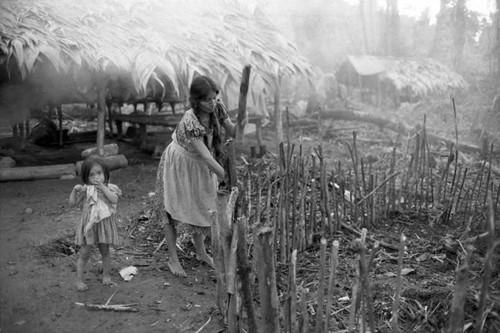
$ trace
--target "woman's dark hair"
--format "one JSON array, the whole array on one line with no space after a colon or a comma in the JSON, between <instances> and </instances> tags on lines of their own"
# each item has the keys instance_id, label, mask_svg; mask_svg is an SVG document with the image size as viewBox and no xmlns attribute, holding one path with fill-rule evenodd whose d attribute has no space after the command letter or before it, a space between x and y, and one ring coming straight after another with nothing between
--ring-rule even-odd
<instances>
[{"instance_id":1,"label":"woman's dark hair","mask_svg":"<svg viewBox=\"0 0 500 333\"><path fill-rule=\"evenodd\" d=\"M101 166L105 177L104 184L108 186L109 176L109 169L107 165L105 163L102 158L95 156L89 156L89 157L85 159L82 165L81 170L81 178L83 183L88 185L89 183L89 176L91 168L96 164Z\"/></svg>"},{"instance_id":2,"label":"woman's dark hair","mask_svg":"<svg viewBox=\"0 0 500 333\"><path fill-rule=\"evenodd\" d=\"M189 100L191 108L194 110L195 115L199 118L199 107L200 101L210 96L211 92L220 93L217 84L210 78L206 76L199 76L194 78L190 87L190 95ZM222 142L220 130L220 123L216 116L215 112L210 113L209 126L213 131L213 137L212 142L215 153L215 158L220 164L222 161L223 154L222 149ZM207 138L203 139L208 148Z\"/></svg>"}]
</instances>

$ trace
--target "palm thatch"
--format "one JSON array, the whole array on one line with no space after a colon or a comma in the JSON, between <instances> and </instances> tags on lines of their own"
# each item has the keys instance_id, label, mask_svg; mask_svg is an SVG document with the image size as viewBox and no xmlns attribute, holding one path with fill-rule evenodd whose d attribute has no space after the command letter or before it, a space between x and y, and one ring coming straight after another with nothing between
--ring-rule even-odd
<instances>
[{"instance_id":1,"label":"palm thatch","mask_svg":"<svg viewBox=\"0 0 500 333\"><path fill-rule=\"evenodd\" d=\"M186 90L194 75L199 74L212 75L226 89L237 86L244 64L252 65L251 90L255 105L262 103L264 95L277 89L279 81L283 75L312 75L312 67L280 33L262 11L251 5L231 0L188 0L184 1L160 0L7 0L0 2L0 83L29 83L43 92L45 102L50 101L54 103L70 99L79 99L95 100L95 84L102 80L130 90L126 95L145 96L155 88L163 94L175 94L182 98L187 95Z\"/></svg>"},{"instance_id":2,"label":"palm thatch","mask_svg":"<svg viewBox=\"0 0 500 333\"><path fill-rule=\"evenodd\" d=\"M463 77L435 60L428 58L422 59L406 58L365 56L349 56L347 62L342 65L339 72L340 80L345 82L349 71L353 71L363 79L364 77L368 82L371 77L376 77L385 85L391 87L397 91L403 91L410 94L423 97L432 94L444 94L467 87L467 84ZM358 80L354 83L358 85Z\"/></svg>"}]
</instances>

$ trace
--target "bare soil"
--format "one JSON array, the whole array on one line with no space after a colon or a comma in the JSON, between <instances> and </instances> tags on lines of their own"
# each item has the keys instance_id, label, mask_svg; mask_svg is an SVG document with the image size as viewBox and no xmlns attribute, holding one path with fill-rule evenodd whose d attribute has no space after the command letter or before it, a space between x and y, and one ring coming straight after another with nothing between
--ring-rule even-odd
<instances>
[{"instance_id":1,"label":"bare soil","mask_svg":"<svg viewBox=\"0 0 500 333\"><path fill-rule=\"evenodd\" d=\"M150 255L159 246L163 232L159 229L157 233L160 240L143 239L139 236L144 224L137 225L148 206L148 194L153 191L158 160L152 159L151 155L141 153L133 146L119 141L120 152L127 156L129 163L128 167L111 172L111 180L120 186L124 194L119 204L120 235L123 239L123 245L112 250L112 275L114 286L102 286L100 254L95 248L87 268L86 281L90 289L86 292L78 292L75 287L77 250L73 244L74 230L80 214L79 210L68 206L67 201L70 191L79 179L64 180L56 179L4 182L0 184L0 332L195 332L204 326L202 332L222 332L224 328L215 307L214 297L215 283L213 270L195 260L190 243L182 244L181 260L189 276L184 279L173 276L166 266L167 253L164 245L154 256ZM44 148L28 145L25 151L11 151L19 165L38 165L76 162L85 145L80 144L62 148ZM123 312L91 311L75 303L104 304L115 293L109 304L121 304L136 303L137 312ZM119 270L129 266L138 267L138 274L126 283L119 274Z\"/></svg>"},{"instance_id":2,"label":"bare soil","mask_svg":"<svg viewBox=\"0 0 500 333\"><path fill-rule=\"evenodd\" d=\"M192 245L182 238L180 256L189 277L184 279L173 276L165 265L168 255L165 244L159 248L163 235L160 225L151 218L149 209L150 195L153 191L158 161L127 143L119 141L119 150L128 158L129 166L111 173L111 181L119 186L124 194L119 204L120 234L125 242L112 252L112 276L116 286L101 285L99 252L94 250L87 272L88 292L77 292L75 286L77 250L73 244L74 231L80 212L66 204L71 188L80 180L46 180L3 182L0 187L0 332L225 332L225 327L215 305L215 282L213 270L195 260ZM394 216L369 232L374 239L397 245L399 233L408 236L406 258L410 260L403 278L403 291L401 301L401 323L405 331L424 332L442 332L448 325L449 311L458 259L446 246L446 241L459 238L464 225L436 225L431 229L427 220L423 222L415 215ZM360 155L368 160L371 156L380 161L389 158L398 135L367 125L337 122L331 132L323 133L323 151L330 165L347 165L352 160L346 145L352 143L352 130L358 131L358 148ZM371 279L378 330L388 333L398 253L382 248L375 260ZM334 317L340 329L348 320L351 291L356 269L355 253L349 245L356 236L342 231L338 236L341 243L339 270L335 293L336 305ZM93 144L89 143L59 148L42 148L30 145L23 151L12 149L8 152L21 166L68 163L76 162L82 150ZM316 244L300 255L297 266L297 276L303 286L309 289L310 325L314 328L314 302L318 281L319 238ZM478 293L486 245L482 242L473 243L478 249L477 256L471 258L472 284L466 303L466 325L471 323L478 307L471 301ZM319 145L317 129L291 129L292 140L304 145L304 155L313 153L311 148ZM137 312L91 311L75 303L105 304L113 294L110 304L136 303ZM279 263L277 269L279 295L286 295L288 265ZM119 269L134 265L140 272L126 283L119 274ZM440 164L446 163L448 148L433 147ZM500 284L499 273L500 261L493 262L492 287ZM272 130L266 130L263 137L268 150L274 150ZM495 291L490 311L498 314L500 295ZM454 126L449 121L446 125L436 124L452 138ZM254 141L249 140L240 148L247 156ZM500 140L497 127L493 126L493 142ZM460 129L461 139L469 133L464 129ZM237 164L243 164L238 152ZM492 160L498 165L498 153ZM478 155L471 155L468 159L475 160ZM415 113L419 123L423 117ZM488 327L500 327L497 323Z\"/></svg>"}]
</instances>

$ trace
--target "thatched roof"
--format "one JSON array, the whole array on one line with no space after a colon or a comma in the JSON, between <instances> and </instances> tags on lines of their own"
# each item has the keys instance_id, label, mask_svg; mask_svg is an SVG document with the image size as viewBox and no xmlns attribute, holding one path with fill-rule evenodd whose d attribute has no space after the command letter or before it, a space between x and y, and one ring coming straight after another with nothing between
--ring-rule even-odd
<instances>
[{"instance_id":1,"label":"thatched roof","mask_svg":"<svg viewBox=\"0 0 500 333\"><path fill-rule=\"evenodd\" d=\"M280 78L285 75L311 75L312 67L279 32L263 12L256 8L233 0L83 0L5 0L0 2L0 84L8 82L30 82L46 90L56 90L55 94L60 94L63 88L77 91L83 94L93 93L92 85L101 80L120 81L119 85L133 89L136 95L144 96L152 87L165 93L175 92L185 97L187 87L196 73L210 75L220 82L222 87L237 89L243 65L252 64L251 95L256 100L262 99L262 94L276 89Z\"/></svg>"},{"instance_id":2,"label":"thatched roof","mask_svg":"<svg viewBox=\"0 0 500 333\"><path fill-rule=\"evenodd\" d=\"M348 63L351 69L359 75L363 77L367 77L375 75L379 75L379 79L390 84L397 90L409 90L417 95L424 96L433 93L447 93L453 90L458 89L465 88L467 84L463 77L442 64L433 59L427 58L423 59L367 56L348 56L344 69Z\"/></svg>"}]
</instances>

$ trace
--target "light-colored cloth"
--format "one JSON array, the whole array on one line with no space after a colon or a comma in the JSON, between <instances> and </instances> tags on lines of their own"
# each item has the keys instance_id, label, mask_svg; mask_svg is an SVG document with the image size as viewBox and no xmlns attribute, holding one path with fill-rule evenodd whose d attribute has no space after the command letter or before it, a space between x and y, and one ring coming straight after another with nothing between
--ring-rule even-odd
<instances>
[{"instance_id":1,"label":"light-colored cloth","mask_svg":"<svg viewBox=\"0 0 500 333\"><path fill-rule=\"evenodd\" d=\"M157 217L170 224L174 224L179 232L210 234L211 221L209 211L216 211L217 185L217 178L209 169L206 163L192 146L194 142L202 140L208 143L211 151L212 132L201 124L192 110L188 110L177 126L172 136L172 140L163 153L158 168L155 195L153 202Z\"/></svg>"},{"instance_id":2,"label":"light-colored cloth","mask_svg":"<svg viewBox=\"0 0 500 333\"><path fill-rule=\"evenodd\" d=\"M179 221L196 226L205 227L210 227L211 223L209 211L216 211L216 176L209 169L205 161L199 156L185 150L174 140L167 148L161 158L165 160L163 171L163 184L164 192L163 203L166 211L169 212L172 218Z\"/></svg>"},{"instance_id":3,"label":"light-colored cloth","mask_svg":"<svg viewBox=\"0 0 500 333\"><path fill-rule=\"evenodd\" d=\"M116 212L116 204L108 203L101 199L99 199L99 193L97 187L90 185L86 185L86 197L85 199L90 207L90 213L89 220L87 224L84 229L84 233L86 233L92 228L94 224L99 222L104 219L109 217Z\"/></svg>"},{"instance_id":4,"label":"light-colored cloth","mask_svg":"<svg viewBox=\"0 0 500 333\"><path fill-rule=\"evenodd\" d=\"M99 243L119 245L119 239L117 225L116 208L116 204L112 204L103 193L99 193L94 186L86 186L86 196L82 204L82 216L77 227L75 237L75 243L80 246L83 245L96 245ZM122 193L118 186L111 184L107 184L108 189L120 197Z\"/></svg>"}]
</instances>

